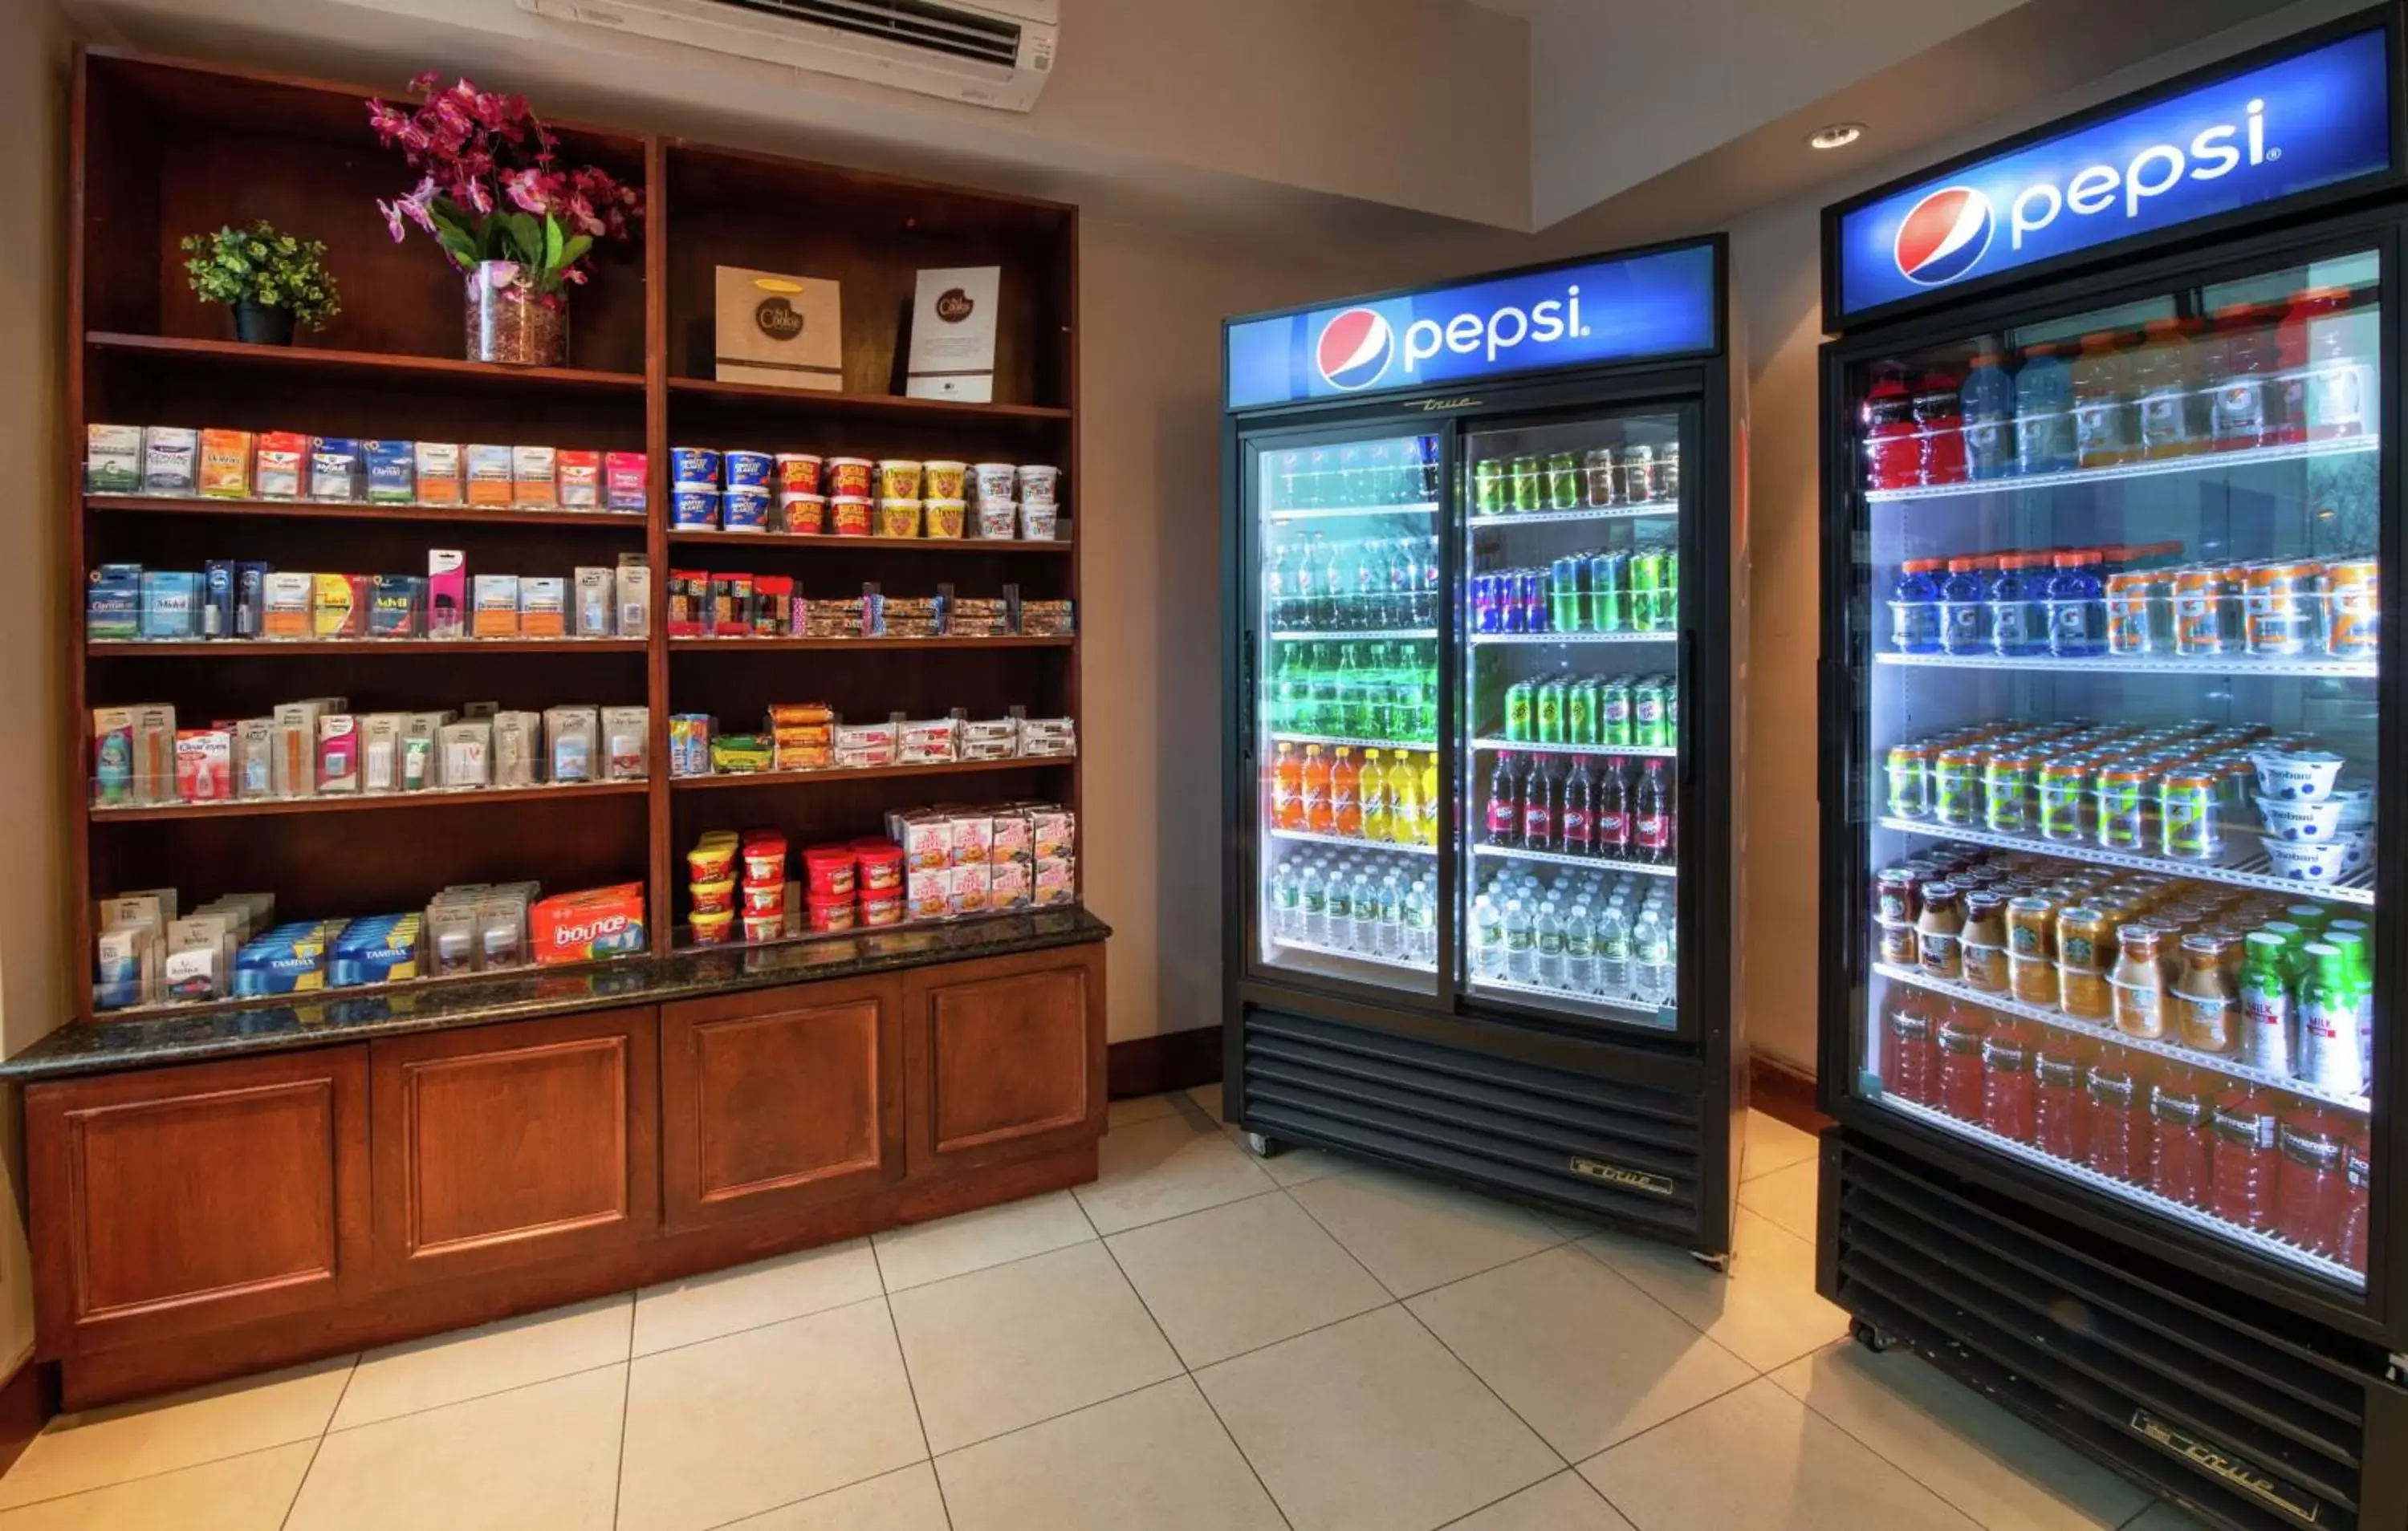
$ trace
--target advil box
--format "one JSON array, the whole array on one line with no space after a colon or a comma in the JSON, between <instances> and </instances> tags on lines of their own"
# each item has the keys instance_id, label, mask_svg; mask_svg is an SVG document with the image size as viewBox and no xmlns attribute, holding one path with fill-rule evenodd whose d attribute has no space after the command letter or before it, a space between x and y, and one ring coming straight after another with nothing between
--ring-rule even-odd
<instances>
[{"instance_id":1,"label":"advil box","mask_svg":"<svg viewBox=\"0 0 2408 1531\"><path fill-rule=\"evenodd\" d=\"M555 895L539 900L529 910L535 961L540 965L575 963L640 952L646 944L643 883L634 882Z\"/></svg>"}]
</instances>

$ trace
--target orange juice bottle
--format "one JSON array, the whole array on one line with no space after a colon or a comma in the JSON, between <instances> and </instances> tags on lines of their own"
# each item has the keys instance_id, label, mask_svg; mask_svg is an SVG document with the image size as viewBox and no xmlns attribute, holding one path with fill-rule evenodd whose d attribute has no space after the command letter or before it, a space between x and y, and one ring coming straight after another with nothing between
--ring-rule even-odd
<instances>
[{"instance_id":1,"label":"orange juice bottle","mask_svg":"<svg viewBox=\"0 0 2408 1531\"><path fill-rule=\"evenodd\" d=\"M1335 834L1346 837L1360 837L1364 831L1358 766L1349 747L1338 747L1330 776L1330 794Z\"/></svg>"},{"instance_id":2,"label":"orange juice bottle","mask_svg":"<svg viewBox=\"0 0 2408 1531\"><path fill-rule=\"evenodd\" d=\"M1331 768L1319 745L1308 745L1300 772L1301 793L1305 829L1317 834L1333 833L1333 822Z\"/></svg>"},{"instance_id":3,"label":"orange juice bottle","mask_svg":"<svg viewBox=\"0 0 2408 1531\"><path fill-rule=\"evenodd\" d=\"M1290 742L1283 741L1278 744L1271 770L1270 817L1274 827L1292 830L1304 828L1301 766Z\"/></svg>"}]
</instances>

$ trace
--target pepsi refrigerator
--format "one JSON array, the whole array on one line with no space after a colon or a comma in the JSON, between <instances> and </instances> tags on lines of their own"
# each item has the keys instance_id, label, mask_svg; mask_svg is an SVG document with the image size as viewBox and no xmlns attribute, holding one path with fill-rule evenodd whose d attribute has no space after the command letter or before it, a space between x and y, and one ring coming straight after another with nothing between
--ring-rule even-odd
<instances>
[{"instance_id":1,"label":"pepsi refrigerator","mask_svg":"<svg viewBox=\"0 0 2408 1531\"><path fill-rule=\"evenodd\" d=\"M2403 881L2400 632L2385 595L2401 589L2400 321L2403 222L2400 10L2386 6L1858 195L1825 212L1824 536L1820 1086L1825 1111L1818 1283L1873 1347L1898 1341L2143 1483L2235 1528L2408 1526L2408 1223L2402 1221Z\"/></svg>"},{"instance_id":2,"label":"pepsi refrigerator","mask_svg":"<svg viewBox=\"0 0 2408 1531\"><path fill-rule=\"evenodd\" d=\"M1727 629L1730 430L1723 243L1718 236L1226 322L1226 595L1225 1109L1256 1151L1317 1144L1665 1238L1719 1262L1730 1248L1738 1043L1728 994L1730 723Z\"/></svg>"}]
</instances>

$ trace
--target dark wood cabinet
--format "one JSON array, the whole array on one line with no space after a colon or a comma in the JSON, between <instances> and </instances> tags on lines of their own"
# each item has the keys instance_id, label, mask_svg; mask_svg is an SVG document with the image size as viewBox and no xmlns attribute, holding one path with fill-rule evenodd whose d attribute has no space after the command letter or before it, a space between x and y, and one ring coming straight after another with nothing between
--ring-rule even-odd
<instances>
[{"instance_id":1,"label":"dark wood cabinet","mask_svg":"<svg viewBox=\"0 0 2408 1531\"><path fill-rule=\"evenodd\" d=\"M354 1046L30 1086L25 1095L29 1192L37 1328L47 1355L156 1341L338 1303L366 1290L369 1238L367 1049Z\"/></svg>"},{"instance_id":2,"label":"dark wood cabinet","mask_svg":"<svg viewBox=\"0 0 2408 1531\"><path fill-rule=\"evenodd\" d=\"M627 1009L375 1041L370 1048L377 1258L387 1278L410 1281L442 1278L624 1247L651 1230L658 1221L655 1015L650 1008Z\"/></svg>"},{"instance_id":3,"label":"dark wood cabinet","mask_svg":"<svg viewBox=\"0 0 2408 1531\"><path fill-rule=\"evenodd\" d=\"M752 1217L855 1195L901 1180L904 1172L902 981L893 976L770 990L669 1004L661 1011L663 1191L666 1219L677 1227Z\"/></svg>"},{"instance_id":4,"label":"dark wood cabinet","mask_svg":"<svg viewBox=\"0 0 2408 1531\"><path fill-rule=\"evenodd\" d=\"M907 1106L910 1171L915 1176L981 1166L1089 1141L1102 1133L1105 1109L1104 948L1096 944L915 970L904 978Z\"/></svg>"}]
</instances>

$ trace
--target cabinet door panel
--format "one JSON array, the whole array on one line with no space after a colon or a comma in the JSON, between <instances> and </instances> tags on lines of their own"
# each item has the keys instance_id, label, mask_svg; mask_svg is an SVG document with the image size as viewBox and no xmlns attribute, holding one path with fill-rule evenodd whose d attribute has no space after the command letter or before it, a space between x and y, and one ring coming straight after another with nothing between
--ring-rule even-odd
<instances>
[{"instance_id":1,"label":"cabinet door panel","mask_svg":"<svg viewBox=\"0 0 2408 1531\"><path fill-rule=\"evenodd\" d=\"M174 1336L334 1303L359 1289L367 1252L366 1052L352 1046L33 1086L26 1095L30 1194L39 1318L45 1353L60 1354Z\"/></svg>"},{"instance_id":2,"label":"cabinet door panel","mask_svg":"<svg viewBox=\"0 0 2408 1531\"><path fill-rule=\"evenodd\" d=\"M1104 1106L1103 948L1097 945L940 967L907 978L907 1059L914 1097L910 1103L912 1170L916 1174L945 1166L968 1166L1055 1149L1094 1138L1101 1132Z\"/></svg>"},{"instance_id":3,"label":"cabinet door panel","mask_svg":"<svg viewBox=\"0 0 2408 1531\"><path fill-rule=\"evenodd\" d=\"M668 1219L679 1225L752 1216L857 1194L900 1179L903 1171L900 980L883 978L805 985L666 1006L663 1012L664 1195Z\"/></svg>"},{"instance_id":4,"label":"cabinet door panel","mask_svg":"<svg viewBox=\"0 0 2408 1531\"><path fill-rule=\"evenodd\" d=\"M398 1277L440 1277L619 1247L638 1237L658 1221L653 1147L656 1037L653 1012L633 1009L372 1043L378 1252L380 1266Z\"/></svg>"}]
</instances>

